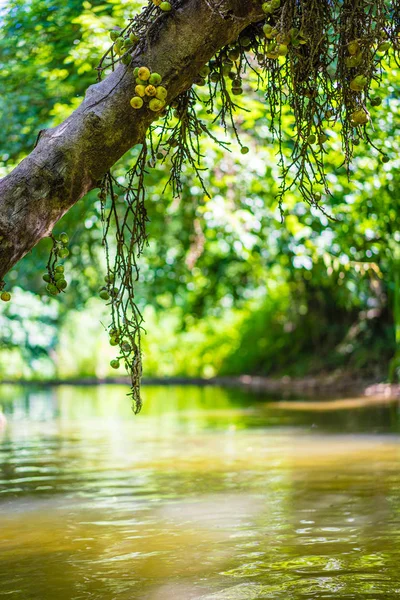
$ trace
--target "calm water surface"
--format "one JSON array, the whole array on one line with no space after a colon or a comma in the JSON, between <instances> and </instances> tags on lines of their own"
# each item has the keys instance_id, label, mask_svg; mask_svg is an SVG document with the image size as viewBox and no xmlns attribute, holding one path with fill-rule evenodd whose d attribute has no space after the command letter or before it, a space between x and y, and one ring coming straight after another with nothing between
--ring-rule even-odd
<instances>
[{"instance_id":1,"label":"calm water surface","mask_svg":"<svg viewBox=\"0 0 400 600\"><path fill-rule=\"evenodd\" d=\"M18 600L219 600L392 599L400 597L400 416L397 404L364 406L363 402L312 404L272 403L260 396L215 388L163 387L145 388L145 408L139 417L132 416L124 387L66 388L35 390L0 387L0 399L8 424L0 430L0 597Z\"/></svg>"}]
</instances>

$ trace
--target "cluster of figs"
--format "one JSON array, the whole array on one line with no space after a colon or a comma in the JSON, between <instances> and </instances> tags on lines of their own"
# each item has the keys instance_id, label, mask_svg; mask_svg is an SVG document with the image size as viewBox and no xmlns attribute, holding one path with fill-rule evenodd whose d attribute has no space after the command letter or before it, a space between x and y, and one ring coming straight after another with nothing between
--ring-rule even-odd
<instances>
[{"instance_id":1,"label":"cluster of figs","mask_svg":"<svg viewBox=\"0 0 400 600\"><path fill-rule=\"evenodd\" d=\"M266 57L272 59L277 59L280 57L285 57L289 51L289 46L296 48L307 43L307 39L299 29L295 28L290 29L287 33L282 33L275 27L269 23L265 23L263 27L264 34L268 41L266 49ZM356 69L363 64L363 49L359 40L352 40L347 47L348 55L345 60L346 67L350 69ZM350 121L353 126L366 125L370 119L369 113L361 104L357 109L352 112L350 116ZM362 73L354 76L350 82L350 89L352 92L359 93L365 89L368 83L368 78ZM262 4L262 10L267 16L273 14L281 5L281 0L268 0ZM376 49L379 56L387 52L391 46L390 42L386 40L382 40ZM381 105L382 99L377 96L371 100L371 105L375 107Z\"/></svg>"},{"instance_id":2,"label":"cluster of figs","mask_svg":"<svg viewBox=\"0 0 400 600\"><path fill-rule=\"evenodd\" d=\"M111 346L120 346L125 358L133 352L137 353L137 348L135 344L131 344L127 341L123 339L123 335L121 329L111 328L109 331L109 342ZM113 274L109 274L104 277L105 284L99 290L99 297L103 300L107 301L110 300L114 300L118 297L119 289L115 285L115 278ZM110 366L114 369L118 369L120 366L120 359L117 358L110 361Z\"/></svg>"},{"instance_id":3,"label":"cluster of figs","mask_svg":"<svg viewBox=\"0 0 400 600\"><path fill-rule=\"evenodd\" d=\"M135 343L131 344L130 342L125 339L123 339L123 335L122 331L116 328L111 328L109 331L109 342L111 346L118 346L120 347L125 359L126 360L129 355L137 353L138 349ZM110 366L114 369L118 369L120 366L120 357L110 361Z\"/></svg>"},{"instance_id":4,"label":"cluster of figs","mask_svg":"<svg viewBox=\"0 0 400 600\"><path fill-rule=\"evenodd\" d=\"M132 107L137 110L142 108L144 106L148 106L149 109L155 112L161 111L165 106L168 93L167 89L161 85L162 81L161 75L155 72L152 73L148 67L144 66L140 67L136 67L133 73L136 82L135 95L131 98L130 103Z\"/></svg>"},{"instance_id":5,"label":"cluster of figs","mask_svg":"<svg viewBox=\"0 0 400 600\"><path fill-rule=\"evenodd\" d=\"M358 40L352 40L347 47L348 55L345 60L346 67L356 69L361 65L363 58L363 52L361 44ZM351 114L350 119L352 125L354 126L367 124L370 119L369 113L367 111L362 105ZM363 74L359 74L351 79L350 84L351 91L358 93L362 92L366 87L368 83L368 78ZM377 54L385 54L390 48L391 44L387 41L382 41L377 48ZM382 103L382 99L378 96L376 96L371 99L371 106L377 107Z\"/></svg>"},{"instance_id":6,"label":"cluster of figs","mask_svg":"<svg viewBox=\"0 0 400 600\"><path fill-rule=\"evenodd\" d=\"M121 57L121 62L127 65L129 65L131 61L131 57L129 51L132 51L138 44L140 40L139 36L134 32L129 33L128 37L124 37L120 28L114 28L110 33L110 37L113 42L113 50L115 54ZM152 3L156 6L163 12L170 12L172 9L171 3L167 1L157 0L152 0Z\"/></svg>"},{"instance_id":7,"label":"cluster of figs","mask_svg":"<svg viewBox=\"0 0 400 600\"><path fill-rule=\"evenodd\" d=\"M129 342L124 335L123 331L120 329L114 327L109 329L109 342L111 346L119 346L121 350L122 354L117 358L111 360L110 365L113 369L117 369L120 367L120 363L121 359L128 361L129 357L137 354L138 348L135 342Z\"/></svg>"},{"instance_id":8,"label":"cluster of figs","mask_svg":"<svg viewBox=\"0 0 400 600\"><path fill-rule=\"evenodd\" d=\"M47 283L46 288L47 293L51 296L56 296L65 290L68 284L65 278L64 267L62 264L58 264L53 267L49 268L47 273L42 276L42 279ZM60 234L59 238L55 243L53 251L57 258L64 259L70 254L67 246L69 242L69 237L67 233L64 232Z\"/></svg>"},{"instance_id":9,"label":"cluster of figs","mask_svg":"<svg viewBox=\"0 0 400 600\"><path fill-rule=\"evenodd\" d=\"M119 290L115 285L115 279L113 275L106 275L104 279L105 283L106 284L99 289L99 297L103 300L107 301L111 298L115 298L118 296Z\"/></svg>"},{"instance_id":10,"label":"cluster of figs","mask_svg":"<svg viewBox=\"0 0 400 600\"><path fill-rule=\"evenodd\" d=\"M113 49L114 53L121 57L121 62L127 65L129 65L131 61L130 51L132 51L139 42L139 36L132 32L125 38L121 35L120 30L115 29L110 32L110 37L113 42Z\"/></svg>"}]
</instances>

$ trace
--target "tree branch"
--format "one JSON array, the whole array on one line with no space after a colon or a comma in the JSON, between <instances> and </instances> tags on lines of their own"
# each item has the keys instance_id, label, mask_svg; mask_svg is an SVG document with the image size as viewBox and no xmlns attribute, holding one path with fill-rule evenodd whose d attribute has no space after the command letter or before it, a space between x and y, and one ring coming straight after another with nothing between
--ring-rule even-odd
<instances>
[{"instance_id":1,"label":"tree branch","mask_svg":"<svg viewBox=\"0 0 400 600\"><path fill-rule=\"evenodd\" d=\"M128 67L121 65L103 81L90 87L82 104L66 121L53 129L42 131L35 148L12 172L0 181L0 280L42 238L50 234L56 222L86 193L97 186L105 173L125 152L144 139L147 129L156 116L149 110L134 111L129 104L135 85L132 65ZM201 68L219 49L235 39L247 25L262 18L261 2L254 0L177 0L173 12L163 15L150 30L144 51L139 56L133 55L134 66L145 65L160 73L169 91L169 101L189 87Z\"/></svg>"}]
</instances>

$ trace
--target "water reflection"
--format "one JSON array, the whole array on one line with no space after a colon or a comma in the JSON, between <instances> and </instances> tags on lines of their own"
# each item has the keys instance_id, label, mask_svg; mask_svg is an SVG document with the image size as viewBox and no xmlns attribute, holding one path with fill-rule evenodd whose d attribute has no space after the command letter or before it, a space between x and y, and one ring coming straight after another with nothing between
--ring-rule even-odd
<instances>
[{"instance_id":1,"label":"water reflection","mask_svg":"<svg viewBox=\"0 0 400 600\"><path fill-rule=\"evenodd\" d=\"M146 405L140 417L133 417L122 387L84 388L67 387L33 391L2 387L0 401L8 420L0 435L0 597L73 600L86 599L213 600L341 598L397 598L400 591L399 554L400 519L398 405L360 405L329 407L274 404L239 391L210 388L146 388Z\"/></svg>"}]
</instances>

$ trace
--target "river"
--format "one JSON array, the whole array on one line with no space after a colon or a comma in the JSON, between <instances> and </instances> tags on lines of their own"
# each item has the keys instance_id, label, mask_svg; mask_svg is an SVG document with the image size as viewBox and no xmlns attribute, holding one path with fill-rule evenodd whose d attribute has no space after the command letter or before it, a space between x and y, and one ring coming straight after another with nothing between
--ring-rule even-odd
<instances>
[{"instance_id":1,"label":"river","mask_svg":"<svg viewBox=\"0 0 400 600\"><path fill-rule=\"evenodd\" d=\"M124 386L33 388L1 386L0 401L8 423L0 429L0 597L15 600L227 600L394 599L400 596L400 413L397 403L376 404L363 400L344 402L275 402L249 392L210 387L145 387L145 407L139 416L132 415Z\"/></svg>"}]
</instances>

